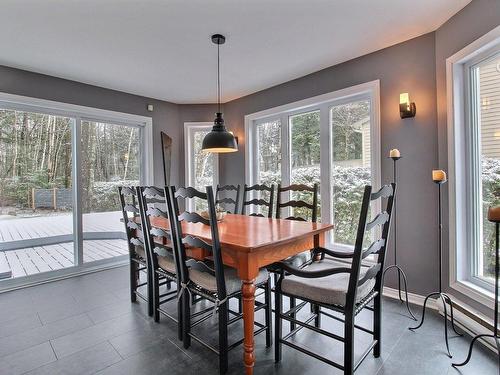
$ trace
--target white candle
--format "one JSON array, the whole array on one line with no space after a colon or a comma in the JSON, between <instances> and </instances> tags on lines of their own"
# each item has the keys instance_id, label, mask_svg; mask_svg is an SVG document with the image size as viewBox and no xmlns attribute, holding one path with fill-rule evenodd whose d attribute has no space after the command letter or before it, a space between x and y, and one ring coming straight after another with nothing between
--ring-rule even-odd
<instances>
[{"instance_id":1,"label":"white candle","mask_svg":"<svg viewBox=\"0 0 500 375\"><path fill-rule=\"evenodd\" d=\"M434 182L445 182L447 179L446 172L442 170L433 170L432 173L432 178Z\"/></svg>"},{"instance_id":2,"label":"white candle","mask_svg":"<svg viewBox=\"0 0 500 375\"><path fill-rule=\"evenodd\" d=\"M400 158L401 156L400 151L397 149L391 149L389 155L389 157L394 158Z\"/></svg>"}]
</instances>

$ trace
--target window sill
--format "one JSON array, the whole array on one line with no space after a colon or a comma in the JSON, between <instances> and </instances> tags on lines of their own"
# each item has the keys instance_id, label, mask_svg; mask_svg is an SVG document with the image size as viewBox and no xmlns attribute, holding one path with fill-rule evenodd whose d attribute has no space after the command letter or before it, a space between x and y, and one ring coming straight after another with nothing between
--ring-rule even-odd
<instances>
[{"instance_id":1,"label":"window sill","mask_svg":"<svg viewBox=\"0 0 500 375\"><path fill-rule=\"evenodd\" d=\"M494 304L494 294L490 291L476 285L468 281L460 280L462 281L456 281L450 285L451 288L461 293L479 303L489 308Z\"/></svg>"}]
</instances>

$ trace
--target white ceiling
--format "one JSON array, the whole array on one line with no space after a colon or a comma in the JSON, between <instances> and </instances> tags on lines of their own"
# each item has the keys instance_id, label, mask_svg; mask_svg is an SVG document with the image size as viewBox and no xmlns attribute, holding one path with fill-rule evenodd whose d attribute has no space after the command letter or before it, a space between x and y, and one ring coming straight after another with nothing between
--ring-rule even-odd
<instances>
[{"instance_id":1,"label":"white ceiling","mask_svg":"<svg viewBox=\"0 0 500 375\"><path fill-rule=\"evenodd\" d=\"M403 41L434 30L467 4L469 0L174 0L1 0L0 23L0 65L5 65L177 103L200 103L213 102L216 98L216 47L210 41L211 34L219 32L226 35L228 41L221 48L221 60L223 101L231 100Z\"/></svg>"}]
</instances>

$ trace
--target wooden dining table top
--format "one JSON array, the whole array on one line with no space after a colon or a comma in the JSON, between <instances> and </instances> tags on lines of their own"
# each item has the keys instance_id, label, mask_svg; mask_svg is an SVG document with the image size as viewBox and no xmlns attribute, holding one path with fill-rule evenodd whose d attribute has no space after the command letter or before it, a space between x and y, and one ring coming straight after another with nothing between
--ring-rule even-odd
<instances>
[{"instance_id":1,"label":"wooden dining table top","mask_svg":"<svg viewBox=\"0 0 500 375\"><path fill-rule=\"evenodd\" d=\"M235 214L227 214L223 220L218 223L218 227L219 239L224 248L235 250L241 252L254 252L267 248L271 245L277 245L303 237L319 234L332 229L334 224L304 222L300 221L259 217ZM211 231L210 226L199 223L194 223L182 222L182 227L183 233L199 237L210 242L211 236ZM151 218L151 225L163 229L169 229L169 223L167 219L163 218Z\"/></svg>"}]
</instances>

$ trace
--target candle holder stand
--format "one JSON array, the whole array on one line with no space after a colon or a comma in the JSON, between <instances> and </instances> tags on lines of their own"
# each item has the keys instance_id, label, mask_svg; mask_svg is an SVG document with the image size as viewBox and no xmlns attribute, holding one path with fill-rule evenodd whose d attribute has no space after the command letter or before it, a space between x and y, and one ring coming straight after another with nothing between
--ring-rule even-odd
<instances>
[{"instance_id":1,"label":"candle holder stand","mask_svg":"<svg viewBox=\"0 0 500 375\"><path fill-rule=\"evenodd\" d=\"M453 331L459 336L464 336L458 332L457 332L454 321L453 308L453 303L450 296L442 291L442 224L441 201L441 187L447 180L442 181L434 181L438 186L438 215L439 253L439 291L428 294L424 301L422 312L422 319L419 325L415 327L410 327L409 330L414 331L418 329L423 325L425 317L426 306L429 299L434 296L437 296L436 301L440 299L443 304L444 318L444 330L447 353L448 357L452 358L449 348L448 335L448 320L447 303L450 307L450 318Z\"/></svg>"},{"instance_id":2,"label":"candle holder stand","mask_svg":"<svg viewBox=\"0 0 500 375\"><path fill-rule=\"evenodd\" d=\"M405 273L402 268L398 265L397 260L397 213L396 204L397 196L395 196L393 206L393 213L394 231L393 235L394 241L394 264L391 265L385 268L382 275L382 285L383 285L385 276L388 271L393 269L397 270L398 276L398 293L400 302L405 303L408 312L411 318L415 321L417 321L417 319L414 315L409 305L408 294L407 282L407 278ZM393 161L393 183L397 184L397 161L402 158L400 157L390 157ZM404 301L402 297L401 280L403 280L405 297Z\"/></svg>"},{"instance_id":3,"label":"candle holder stand","mask_svg":"<svg viewBox=\"0 0 500 375\"><path fill-rule=\"evenodd\" d=\"M500 338L498 330L498 316L499 308L498 306L499 288L499 229L500 221L497 219L489 220L495 222L496 236L495 264L495 294L494 317L494 323L493 334L481 334L477 335L472 339L469 350L468 354L464 362L460 363L453 363L452 366L457 367L464 366L470 361L474 344L478 339L483 338L494 338L498 355L498 362L499 374L500 372Z\"/></svg>"}]
</instances>

